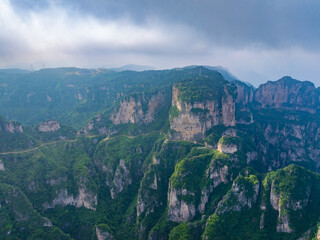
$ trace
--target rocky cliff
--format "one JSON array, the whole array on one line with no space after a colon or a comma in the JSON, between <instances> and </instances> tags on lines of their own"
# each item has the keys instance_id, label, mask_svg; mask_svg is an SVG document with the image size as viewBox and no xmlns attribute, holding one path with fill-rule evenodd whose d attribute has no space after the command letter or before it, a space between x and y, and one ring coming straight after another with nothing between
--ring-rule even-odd
<instances>
[{"instance_id":1,"label":"rocky cliff","mask_svg":"<svg viewBox=\"0 0 320 240\"><path fill-rule=\"evenodd\" d=\"M17 122L13 121L11 121L9 122L3 119L0 119L0 132L3 131L3 132L14 133L23 133L23 128L21 124Z\"/></svg>"},{"instance_id":2,"label":"rocky cliff","mask_svg":"<svg viewBox=\"0 0 320 240\"><path fill-rule=\"evenodd\" d=\"M282 108L286 109L304 111L314 113L319 109L319 98L320 94L319 90L315 88L314 84L310 82L303 82L293 79L290 77L284 77L279 80L274 82L267 82L266 84L262 84L255 92L254 96L254 100L264 108L268 107L275 108Z\"/></svg>"},{"instance_id":3,"label":"rocky cliff","mask_svg":"<svg viewBox=\"0 0 320 240\"><path fill-rule=\"evenodd\" d=\"M43 132L54 132L60 129L60 125L57 121L51 120L52 121L47 121L41 122L38 126L38 131Z\"/></svg>"},{"instance_id":4,"label":"rocky cliff","mask_svg":"<svg viewBox=\"0 0 320 240\"><path fill-rule=\"evenodd\" d=\"M143 95L142 96L134 97L133 96L123 99L120 103L119 109L111 115L110 119L115 125L121 124L134 123L138 124L143 123L150 123L156 120L159 109L164 107L165 99L165 95L162 91L148 97Z\"/></svg>"},{"instance_id":5,"label":"rocky cliff","mask_svg":"<svg viewBox=\"0 0 320 240\"><path fill-rule=\"evenodd\" d=\"M178 88L174 86L172 90L172 109L170 119L170 128L174 131L171 136L173 139L194 140L199 140L204 138L206 132L215 126L222 124L226 126L235 126L235 100L233 95L228 90L228 86L225 86L223 92L222 97L214 100L204 100L200 102L188 102L181 99L181 94Z\"/></svg>"}]
</instances>

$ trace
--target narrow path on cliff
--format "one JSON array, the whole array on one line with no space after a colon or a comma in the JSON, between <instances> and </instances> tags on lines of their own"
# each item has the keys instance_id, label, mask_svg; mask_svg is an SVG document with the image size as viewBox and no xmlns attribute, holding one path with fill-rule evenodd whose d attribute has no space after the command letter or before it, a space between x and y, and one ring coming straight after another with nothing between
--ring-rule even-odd
<instances>
[{"instance_id":1,"label":"narrow path on cliff","mask_svg":"<svg viewBox=\"0 0 320 240\"><path fill-rule=\"evenodd\" d=\"M29 152L34 151L44 146L50 145L61 142L74 142L78 140L76 139L72 140L59 140L51 142L43 143L38 146L34 148L27 149L18 151L6 152L0 152L0 155L17 154Z\"/></svg>"},{"instance_id":2,"label":"narrow path on cliff","mask_svg":"<svg viewBox=\"0 0 320 240\"><path fill-rule=\"evenodd\" d=\"M50 145L57 143L63 142L67 142L72 143L70 142L75 142L79 139L77 137L76 139L70 140L59 140L51 142L43 143L36 147L22 150L17 151L5 152L0 152L0 156L1 155L18 154L30 152L35 151L42 147ZM100 141L100 143L119 137L127 137L131 139L134 138L141 136L147 135L151 134L155 132L161 132L159 131L154 131L134 136L128 135L119 135L111 137L108 136ZM86 137L91 138L102 136L100 135L94 135Z\"/></svg>"}]
</instances>

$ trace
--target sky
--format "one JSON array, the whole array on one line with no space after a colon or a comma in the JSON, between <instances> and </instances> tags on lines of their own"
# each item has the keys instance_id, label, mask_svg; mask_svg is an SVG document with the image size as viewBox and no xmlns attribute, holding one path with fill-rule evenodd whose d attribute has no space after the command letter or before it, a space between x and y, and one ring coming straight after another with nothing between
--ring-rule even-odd
<instances>
[{"instance_id":1,"label":"sky","mask_svg":"<svg viewBox=\"0 0 320 240\"><path fill-rule=\"evenodd\" d=\"M314 82L316 86L320 86L320 0L160 0L12 0L0 0L0 68L8 68L17 67L27 69L32 68L73 66L88 68L102 68L116 67L128 64L149 65L161 70L192 65L222 66L228 69L241 80L249 82L256 86L269 80L276 80L286 75L301 80L308 80Z\"/></svg>"}]
</instances>

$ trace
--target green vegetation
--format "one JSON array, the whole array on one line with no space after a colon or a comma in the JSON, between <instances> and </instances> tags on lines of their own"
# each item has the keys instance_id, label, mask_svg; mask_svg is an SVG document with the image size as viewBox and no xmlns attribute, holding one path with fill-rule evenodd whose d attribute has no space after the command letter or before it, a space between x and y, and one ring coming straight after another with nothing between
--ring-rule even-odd
<instances>
[{"instance_id":1,"label":"green vegetation","mask_svg":"<svg viewBox=\"0 0 320 240\"><path fill-rule=\"evenodd\" d=\"M195 78L191 78L187 80L181 82L176 85L179 91L179 95L178 98L183 101L191 103L204 101L207 100L220 100L223 94L224 88L224 84L227 84L226 80L222 76L222 75L216 72L211 72L203 68L199 68L199 76Z\"/></svg>"},{"instance_id":2,"label":"green vegetation","mask_svg":"<svg viewBox=\"0 0 320 240\"><path fill-rule=\"evenodd\" d=\"M191 240L193 239L191 234L190 233L190 228L187 223L182 223L172 229L170 232L169 236L169 240Z\"/></svg>"},{"instance_id":3,"label":"green vegetation","mask_svg":"<svg viewBox=\"0 0 320 240\"><path fill-rule=\"evenodd\" d=\"M170 109L169 113L171 118L175 118L178 117L180 112L178 108L176 107L178 106L172 106Z\"/></svg>"},{"instance_id":4,"label":"green vegetation","mask_svg":"<svg viewBox=\"0 0 320 240\"><path fill-rule=\"evenodd\" d=\"M233 137L225 135L226 136L222 136L219 141L219 144L226 145L237 145L239 143L239 139L237 137Z\"/></svg>"},{"instance_id":5,"label":"green vegetation","mask_svg":"<svg viewBox=\"0 0 320 240\"><path fill-rule=\"evenodd\" d=\"M179 98L187 103L204 102L212 100L221 105L221 99L228 93L234 100L237 96L236 85L227 83L220 74L201 67L196 68L138 72L115 72L104 70L88 70L72 68L47 69L36 72L0 72L0 113L10 119L17 119L27 125L22 126L17 122L9 122L0 116L0 239L96 239L96 228L111 235L115 239L273 239L298 239L306 234L306 240L315 237L320 220L320 175L311 171L318 171L319 128L320 124L319 114L285 109L262 109L254 102L248 104L236 103L236 126L215 125L205 133L205 138L195 142L170 139L170 119L178 117L180 112L177 106L171 106L171 88L176 85L180 93ZM161 108L155 109L154 121L123 124L114 124L111 115L117 112L124 100L133 99L144 116L148 114L150 100L161 94ZM38 132L39 122L54 118L60 122L61 128L56 131ZM216 150L218 142L225 145L236 144L239 150L233 154L222 153ZM293 233L279 232L279 224L284 218ZM190 111L200 117L206 117L208 110L194 107ZM174 216L184 217L189 214L191 220L187 222L173 222ZM252 115L254 122L249 124ZM299 165L290 165L293 161Z\"/></svg>"}]
</instances>

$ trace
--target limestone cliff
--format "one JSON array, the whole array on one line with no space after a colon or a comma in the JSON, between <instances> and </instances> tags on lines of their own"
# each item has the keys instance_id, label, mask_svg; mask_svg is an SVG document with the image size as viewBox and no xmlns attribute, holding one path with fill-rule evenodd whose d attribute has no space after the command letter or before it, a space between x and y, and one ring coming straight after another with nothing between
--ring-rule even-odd
<instances>
[{"instance_id":1,"label":"limestone cliff","mask_svg":"<svg viewBox=\"0 0 320 240\"><path fill-rule=\"evenodd\" d=\"M232 182L235 177L234 175L239 171L239 165L238 161L240 161L235 157L230 157L226 155L221 156L217 153L211 162L205 173L205 178L207 183L201 191L201 198L198 207L199 212L202 214L205 212L207 203L209 202L209 198L213 191L218 187L223 184L228 184L226 183Z\"/></svg>"},{"instance_id":2,"label":"limestone cliff","mask_svg":"<svg viewBox=\"0 0 320 240\"><path fill-rule=\"evenodd\" d=\"M0 160L0 171L4 171L5 170L4 165L1 159Z\"/></svg>"},{"instance_id":3,"label":"limestone cliff","mask_svg":"<svg viewBox=\"0 0 320 240\"><path fill-rule=\"evenodd\" d=\"M263 196L270 196L264 200L264 206L267 206L267 202L269 201L272 208L277 211L278 217L277 216L276 231L278 232L291 233L295 232L299 229L300 225L299 221L302 220L305 214L314 215L312 206L318 202L318 198L313 195L317 189L313 187L315 183L319 181L319 177L313 174L314 173L309 172L302 168L294 165L291 165L272 174L268 174L264 182L264 188L267 193ZM262 211L266 212L266 207L264 207Z\"/></svg>"},{"instance_id":4,"label":"limestone cliff","mask_svg":"<svg viewBox=\"0 0 320 240\"><path fill-rule=\"evenodd\" d=\"M131 97L123 99L120 103L119 109L111 115L110 119L113 123L117 125L121 124L134 123L138 124L143 123L150 123L156 120L159 109L164 106L165 100L165 94L162 92L159 92L149 97L147 97L144 95L136 97Z\"/></svg>"},{"instance_id":5,"label":"limestone cliff","mask_svg":"<svg viewBox=\"0 0 320 240\"><path fill-rule=\"evenodd\" d=\"M10 133L23 133L23 128L21 124L15 121L11 121L9 122L5 121L1 121L1 118L0 121L0 132L2 131Z\"/></svg>"},{"instance_id":6,"label":"limestone cliff","mask_svg":"<svg viewBox=\"0 0 320 240\"><path fill-rule=\"evenodd\" d=\"M107 182L107 184L110 188L110 192L112 200L113 199L115 199L118 194L122 192L125 188L131 184L132 184L132 179L130 171L130 167L131 166L127 167L124 160L120 160L119 164L114 174L113 181L111 182Z\"/></svg>"},{"instance_id":7,"label":"limestone cliff","mask_svg":"<svg viewBox=\"0 0 320 240\"><path fill-rule=\"evenodd\" d=\"M206 131L217 125L222 124L226 126L235 126L235 101L234 96L230 94L226 87L224 88L222 96L220 99L209 100L205 100L197 102L187 102L180 99L180 94L178 88L174 86L172 90L172 108L176 109L176 113L171 113L170 120L170 128L174 131L170 136L175 139L192 140L199 140L204 138Z\"/></svg>"},{"instance_id":8,"label":"limestone cliff","mask_svg":"<svg viewBox=\"0 0 320 240\"><path fill-rule=\"evenodd\" d=\"M57 121L53 120L49 120L51 121L47 121L41 122L38 126L38 131L43 132L54 132L60 129L61 126L60 125Z\"/></svg>"},{"instance_id":9,"label":"limestone cliff","mask_svg":"<svg viewBox=\"0 0 320 240\"><path fill-rule=\"evenodd\" d=\"M183 199L185 197L192 196L192 197L196 194L185 189L179 189L173 188L170 183L169 187L168 200L168 220L170 220L176 222L186 222L192 220L196 213L196 208L193 203Z\"/></svg>"},{"instance_id":10,"label":"limestone cliff","mask_svg":"<svg viewBox=\"0 0 320 240\"><path fill-rule=\"evenodd\" d=\"M244 209L251 209L257 201L258 197L260 184L257 177L251 174L250 177L243 177L240 175L233 183L231 190L227 194L219 203L217 208L215 212L219 215L232 211L240 212Z\"/></svg>"},{"instance_id":11,"label":"limestone cliff","mask_svg":"<svg viewBox=\"0 0 320 240\"><path fill-rule=\"evenodd\" d=\"M96 228L96 232L97 240L112 240L114 239L113 235L106 229L102 227L104 226L97 226Z\"/></svg>"},{"instance_id":12,"label":"limestone cliff","mask_svg":"<svg viewBox=\"0 0 320 240\"><path fill-rule=\"evenodd\" d=\"M61 189L56 191L57 196L49 203L47 202L43 203L42 205L44 209L54 208L55 206L59 205L63 206L72 205L78 208L80 207L84 207L88 209L95 210L96 210L97 200L97 195L96 195L87 189L87 188L83 186L78 189L78 194L79 195L75 196L72 194L68 193L68 189Z\"/></svg>"},{"instance_id":13,"label":"limestone cliff","mask_svg":"<svg viewBox=\"0 0 320 240\"><path fill-rule=\"evenodd\" d=\"M254 97L255 102L259 103L262 108L272 107L273 108L282 108L287 109L304 111L314 113L319 109L319 92L312 83L307 81L303 82L295 80L290 77L284 77L279 80L274 82L267 82L266 84L262 84L255 92Z\"/></svg>"},{"instance_id":14,"label":"limestone cliff","mask_svg":"<svg viewBox=\"0 0 320 240\"><path fill-rule=\"evenodd\" d=\"M257 140L258 154L258 158L261 158L263 163L268 170L277 169L286 166L289 162L294 163L304 163L308 162L314 164L314 170L319 171L320 167L320 137L319 122L315 121L310 121L306 122L294 119L284 124L276 123L271 119L266 119L267 121L261 125L262 136ZM286 119L282 120L286 122Z\"/></svg>"}]
</instances>

